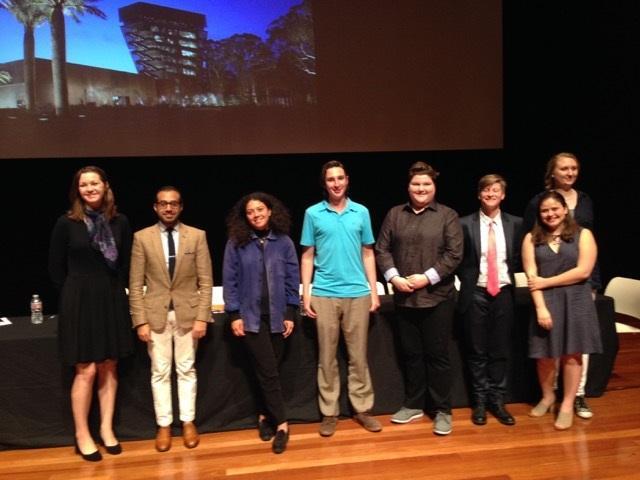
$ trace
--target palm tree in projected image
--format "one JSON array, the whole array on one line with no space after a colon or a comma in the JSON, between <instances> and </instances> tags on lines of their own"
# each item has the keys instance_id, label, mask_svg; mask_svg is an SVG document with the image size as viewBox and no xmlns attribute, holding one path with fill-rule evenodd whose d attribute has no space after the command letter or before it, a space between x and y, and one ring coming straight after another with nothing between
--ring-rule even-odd
<instances>
[{"instance_id":1,"label":"palm tree in projected image","mask_svg":"<svg viewBox=\"0 0 640 480\"><path fill-rule=\"evenodd\" d=\"M49 19L51 30L52 65L53 94L55 111L57 116L64 116L68 111L69 106L66 67L66 37L65 14L70 16L75 22L80 22L80 16L87 14L94 15L103 19L107 18L105 13L94 5L98 0L39 0L48 5Z\"/></svg>"},{"instance_id":2,"label":"palm tree in projected image","mask_svg":"<svg viewBox=\"0 0 640 480\"><path fill-rule=\"evenodd\" d=\"M36 106L36 97L35 58L35 42L34 31L35 27L42 23L48 18L42 4L31 0L0 0L0 8L8 10L24 28L23 39L23 68L27 110L34 111ZM0 78L0 83L5 83L10 81L2 82Z\"/></svg>"}]
</instances>

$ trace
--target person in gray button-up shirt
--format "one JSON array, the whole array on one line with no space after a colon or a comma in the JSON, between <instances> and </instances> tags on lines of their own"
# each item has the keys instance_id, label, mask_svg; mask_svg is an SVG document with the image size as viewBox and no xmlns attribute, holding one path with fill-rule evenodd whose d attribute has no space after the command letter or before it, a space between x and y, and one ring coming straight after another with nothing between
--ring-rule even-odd
<instances>
[{"instance_id":1,"label":"person in gray button-up shirt","mask_svg":"<svg viewBox=\"0 0 640 480\"><path fill-rule=\"evenodd\" d=\"M393 207L388 213L384 221L375 247L377 264L388 282L393 285L398 324L398 330L405 370L405 399L403 407L390 420L395 423L406 423L422 416L428 391L433 404L434 424L434 434L445 435L451 432L451 370L448 346L455 307L454 292L454 272L461 260L463 251L463 237L457 213L452 209L435 201L437 171L424 162L416 162L409 168L408 203Z\"/></svg>"}]
</instances>

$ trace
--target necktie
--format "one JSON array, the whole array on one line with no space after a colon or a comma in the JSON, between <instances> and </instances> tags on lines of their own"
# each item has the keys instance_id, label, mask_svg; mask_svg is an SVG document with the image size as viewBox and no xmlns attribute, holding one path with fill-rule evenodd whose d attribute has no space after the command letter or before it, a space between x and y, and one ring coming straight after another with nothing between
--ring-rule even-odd
<instances>
[{"instance_id":1,"label":"necktie","mask_svg":"<svg viewBox=\"0 0 640 480\"><path fill-rule=\"evenodd\" d=\"M495 296L500 292L499 278L498 273L497 250L496 244L495 231L493 227L493 222L489 223L487 250L487 291L490 295Z\"/></svg>"},{"instance_id":2,"label":"necktie","mask_svg":"<svg viewBox=\"0 0 640 480\"><path fill-rule=\"evenodd\" d=\"M170 279L172 279L174 274L176 258L175 245L172 233L174 228L170 227L166 229L168 241L168 267Z\"/></svg>"}]
</instances>

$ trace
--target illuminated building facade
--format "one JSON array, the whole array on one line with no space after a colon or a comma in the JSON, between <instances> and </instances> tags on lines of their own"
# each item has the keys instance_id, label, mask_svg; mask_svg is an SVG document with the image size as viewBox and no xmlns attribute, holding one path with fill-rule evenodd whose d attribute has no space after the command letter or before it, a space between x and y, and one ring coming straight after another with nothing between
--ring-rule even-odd
<instances>
[{"instance_id":1,"label":"illuminated building facade","mask_svg":"<svg viewBox=\"0 0 640 480\"><path fill-rule=\"evenodd\" d=\"M202 14L140 2L119 8L121 28L138 73L157 79L161 97L172 103L179 102L181 96L202 92L205 78L205 51L207 43L206 17Z\"/></svg>"}]
</instances>

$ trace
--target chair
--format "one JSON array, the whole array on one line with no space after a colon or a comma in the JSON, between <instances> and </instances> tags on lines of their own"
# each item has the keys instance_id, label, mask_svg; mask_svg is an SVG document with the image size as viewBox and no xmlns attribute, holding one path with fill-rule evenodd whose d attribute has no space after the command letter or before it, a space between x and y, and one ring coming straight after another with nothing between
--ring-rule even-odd
<instances>
[{"instance_id":1,"label":"chair","mask_svg":"<svg viewBox=\"0 0 640 480\"><path fill-rule=\"evenodd\" d=\"M218 313L224 311L223 286L214 286L212 290L212 311Z\"/></svg>"},{"instance_id":2,"label":"chair","mask_svg":"<svg viewBox=\"0 0 640 480\"><path fill-rule=\"evenodd\" d=\"M609 282L606 287L604 295L614 298L614 308L616 313L618 313L640 319L640 280L622 277L614 277Z\"/></svg>"},{"instance_id":3,"label":"chair","mask_svg":"<svg viewBox=\"0 0 640 480\"><path fill-rule=\"evenodd\" d=\"M514 274L515 282L515 287L519 288L520 287L527 287L528 285L526 274L523 272L517 272Z\"/></svg>"}]
</instances>

